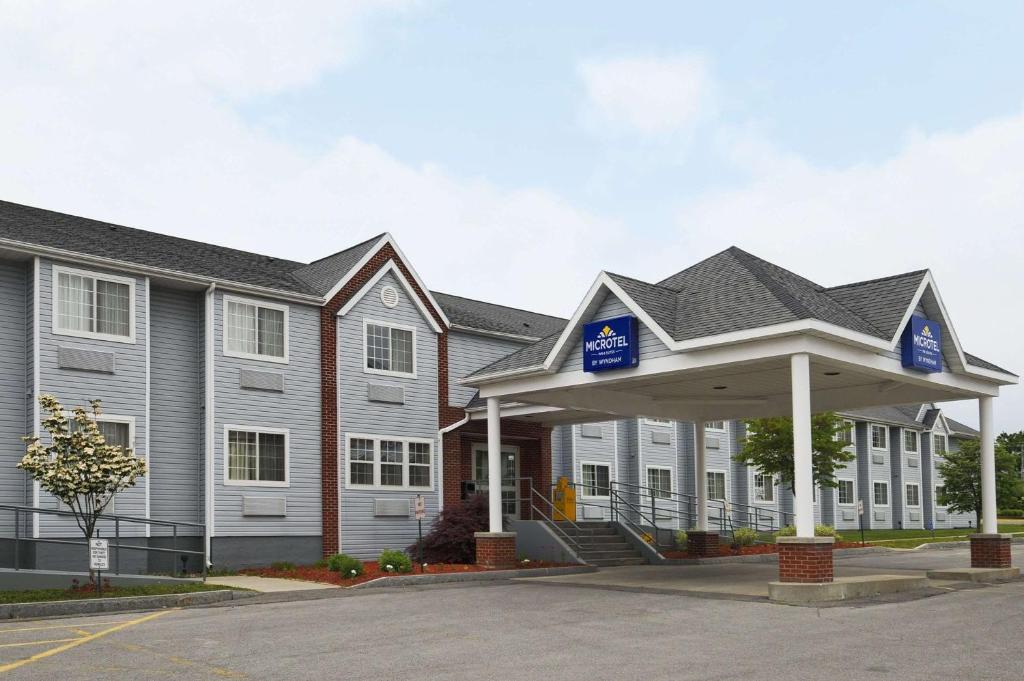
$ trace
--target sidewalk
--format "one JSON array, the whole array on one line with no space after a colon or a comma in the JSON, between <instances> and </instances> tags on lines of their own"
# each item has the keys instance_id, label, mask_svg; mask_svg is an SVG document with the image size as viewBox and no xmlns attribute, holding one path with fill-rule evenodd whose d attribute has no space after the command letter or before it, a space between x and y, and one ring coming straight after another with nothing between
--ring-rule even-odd
<instances>
[{"instance_id":1,"label":"sidewalk","mask_svg":"<svg viewBox=\"0 0 1024 681\"><path fill-rule=\"evenodd\" d=\"M340 589L341 587L329 584L290 579L268 578L246 575L208 577L207 583L226 587L246 589L262 593L275 593L297 591L306 591L328 589Z\"/></svg>"}]
</instances>

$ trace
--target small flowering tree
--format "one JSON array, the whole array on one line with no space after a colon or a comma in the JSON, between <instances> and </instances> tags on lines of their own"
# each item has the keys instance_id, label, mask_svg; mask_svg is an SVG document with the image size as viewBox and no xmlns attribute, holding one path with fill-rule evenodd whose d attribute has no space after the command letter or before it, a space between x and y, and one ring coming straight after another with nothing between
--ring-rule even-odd
<instances>
[{"instance_id":1,"label":"small flowering tree","mask_svg":"<svg viewBox=\"0 0 1024 681\"><path fill-rule=\"evenodd\" d=\"M91 400L91 415L82 407L75 408L69 420L60 402L52 395L44 394L39 397L39 403L48 414L41 424L51 437L50 445L43 445L37 436L26 436L27 451L17 467L25 471L47 491L69 507L87 540L93 537L97 520L117 492L134 485L138 477L146 474L146 463L129 449L108 444L95 421L101 414L101 401Z\"/></svg>"}]
</instances>

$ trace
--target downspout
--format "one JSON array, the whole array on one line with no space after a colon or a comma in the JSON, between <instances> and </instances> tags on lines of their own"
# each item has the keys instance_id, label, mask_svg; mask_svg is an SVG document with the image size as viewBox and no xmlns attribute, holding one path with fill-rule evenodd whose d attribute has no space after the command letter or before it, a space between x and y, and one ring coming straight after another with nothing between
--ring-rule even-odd
<instances>
[{"instance_id":1,"label":"downspout","mask_svg":"<svg viewBox=\"0 0 1024 681\"><path fill-rule=\"evenodd\" d=\"M470 419L470 414L465 411L465 416L460 420L443 428L439 429L438 434L438 455L437 459L438 463L437 475L439 491L438 500L438 512L440 513L444 507L444 481L443 458L444 454L443 449L443 436L467 424Z\"/></svg>"},{"instance_id":2,"label":"downspout","mask_svg":"<svg viewBox=\"0 0 1024 681\"><path fill-rule=\"evenodd\" d=\"M215 402L214 398L215 380L215 309L214 295L217 284L211 283L207 289L205 301L205 321L204 338L206 347L204 355L205 365L204 395L205 441L204 464L205 462L204 519L205 528L204 537L204 550L206 555L207 567L212 566L211 539L214 532L214 452Z\"/></svg>"}]
</instances>

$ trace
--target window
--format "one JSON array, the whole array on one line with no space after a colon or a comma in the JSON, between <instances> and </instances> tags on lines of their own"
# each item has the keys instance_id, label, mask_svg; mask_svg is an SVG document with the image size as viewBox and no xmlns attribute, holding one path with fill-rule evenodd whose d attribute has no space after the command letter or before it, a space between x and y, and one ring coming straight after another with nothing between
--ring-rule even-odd
<instances>
[{"instance_id":1,"label":"window","mask_svg":"<svg viewBox=\"0 0 1024 681\"><path fill-rule=\"evenodd\" d=\"M366 321L364 325L365 329L365 372L405 376L415 376L415 330L411 328L391 326L380 323Z\"/></svg>"},{"instance_id":2,"label":"window","mask_svg":"<svg viewBox=\"0 0 1024 681\"><path fill-rule=\"evenodd\" d=\"M590 497L603 497L607 498L609 496L610 474L610 469L608 465L601 464L583 463L582 468L583 496Z\"/></svg>"},{"instance_id":3,"label":"window","mask_svg":"<svg viewBox=\"0 0 1024 681\"><path fill-rule=\"evenodd\" d=\"M284 306L246 300L225 296L225 342L224 352L226 356L249 358L279 362L287 362L287 336L288 308Z\"/></svg>"},{"instance_id":4,"label":"window","mask_svg":"<svg viewBox=\"0 0 1024 681\"><path fill-rule=\"evenodd\" d=\"M705 430L725 430L725 421L710 421L705 423Z\"/></svg>"},{"instance_id":5,"label":"window","mask_svg":"<svg viewBox=\"0 0 1024 681\"><path fill-rule=\"evenodd\" d=\"M878 449L887 449L888 445L888 441L887 437L888 433L885 426L871 424L871 443L873 448Z\"/></svg>"},{"instance_id":6,"label":"window","mask_svg":"<svg viewBox=\"0 0 1024 681\"><path fill-rule=\"evenodd\" d=\"M226 483L240 485L286 486L288 482L288 430L282 430L245 427L241 426L226 426Z\"/></svg>"},{"instance_id":7,"label":"window","mask_svg":"<svg viewBox=\"0 0 1024 681\"><path fill-rule=\"evenodd\" d=\"M935 488L935 502L937 506L941 506L943 507L947 505L945 497L945 485L936 485Z\"/></svg>"},{"instance_id":8,"label":"window","mask_svg":"<svg viewBox=\"0 0 1024 681\"><path fill-rule=\"evenodd\" d=\"M853 480L847 480L839 479L837 491L839 505L849 505L851 506L855 504L855 484Z\"/></svg>"},{"instance_id":9,"label":"window","mask_svg":"<svg viewBox=\"0 0 1024 681\"><path fill-rule=\"evenodd\" d=\"M945 455L947 451L947 441L945 435L935 434L933 437L933 450L934 454L941 456Z\"/></svg>"},{"instance_id":10,"label":"window","mask_svg":"<svg viewBox=\"0 0 1024 681\"><path fill-rule=\"evenodd\" d=\"M774 502L774 480L772 475L756 473L754 476L754 502Z\"/></svg>"},{"instance_id":11,"label":"window","mask_svg":"<svg viewBox=\"0 0 1024 681\"><path fill-rule=\"evenodd\" d=\"M647 474L648 486L650 489L650 494L656 498L670 498L672 492L671 469L659 467L647 467Z\"/></svg>"},{"instance_id":12,"label":"window","mask_svg":"<svg viewBox=\"0 0 1024 681\"><path fill-rule=\"evenodd\" d=\"M707 490L708 498L712 500L726 500L726 475L724 471L707 471Z\"/></svg>"},{"instance_id":13,"label":"window","mask_svg":"<svg viewBox=\"0 0 1024 681\"><path fill-rule=\"evenodd\" d=\"M432 444L429 440L367 435L349 435L347 451L348 463L347 479L349 487L367 487L397 489L432 489Z\"/></svg>"},{"instance_id":14,"label":"window","mask_svg":"<svg viewBox=\"0 0 1024 681\"><path fill-rule=\"evenodd\" d=\"M904 450L908 453L918 453L918 436L917 432L910 430L904 430Z\"/></svg>"},{"instance_id":15,"label":"window","mask_svg":"<svg viewBox=\"0 0 1024 681\"><path fill-rule=\"evenodd\" d=\"M54 266L53 333L126 342L134 342L134 291L135 283L133 279L98 274Z\"/></svg>"},{"instance_id":16,"label":"window","mask_svg":"<svg viewBox=\"0 0 1024 681\"><path fill-rule=\"evenodd\" d=\"M836 433L836 440L840 442L845 446L849 446L854 444L854 423L848 420L844 420L843 423L844 428Z\"/></svg>"},{"instance_id":17,"label":"window","mask_svg":"<svg viewBox=\"0 0 1024 681\"><path fill-rule=\"evenodd\" d=\"M873 485L874 501L874 506L889 506L889 488L887 482L874 481Z\"/></svg>"},{"instance_id":18,"label":"window","mask_svg":"<svg viewBox=\"0 0 1024 681\"><path fill-rule=\"evenodd\" d=\"M914 483L906 483L906 503L908 507L920 507L920 488L918 484Z\"/></svg>"},{"instance_id":19,"label":"window","mask_svg":"<svg viewBox=\"0 0 1024 681\"><path fill-rule=\"evenodd\" d=\"M119 417L104 415L95 421L107 444L130 450L133 448L133 434L134 419L130 417ZM77 423L69 412L69 432L76 432L79 428Z\"/></svg>"},{"instance_id":20,"label":"window","mask_svg":"<svg viewBox=\"0 0 1024 681\"><path fill-rule=\"evenodd\" d=\"M668 419L649 417L644 417L644 421L647 425L666 426L670 426L672 422Z\"/></svg>"}]
</instances>

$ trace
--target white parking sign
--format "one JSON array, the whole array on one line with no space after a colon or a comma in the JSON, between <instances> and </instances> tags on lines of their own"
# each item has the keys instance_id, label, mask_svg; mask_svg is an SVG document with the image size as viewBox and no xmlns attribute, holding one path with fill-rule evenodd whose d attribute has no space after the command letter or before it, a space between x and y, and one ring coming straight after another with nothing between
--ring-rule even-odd
<instances>
[{"instance_id":1,"label":"white parking sign","mask_svg":"<svg viewBox=\"0 0 1024 681\"><path fill-rule=\"evenodd\" d=\"M106 539L89 539L89 558L90 570L97 570L101 571L108 570L109 564L109 541Z\"/></svg>"},{"instance_id":2,"label":"white parking sign","mask_svg":"<svg viewBox=\"0 0 1024 681\"><path fill-rule=\"evenodd\" d=\"M858 500L858 505L857 507L858 511L858 515L863 515L864 513L864 504L863 500Z\"/></svg>"},{"instance_id":3,"label":"white parking sign","mask_svg":"<svg viewBox=\"0 0 1024 681\"><path fill-rule=\"evenodd\" d=\"M415 499L415 505L414 509L415 515L415 519L422 520L425 516L425 500L423 495L417 495Z\"/></svg>"}]
</instances>

